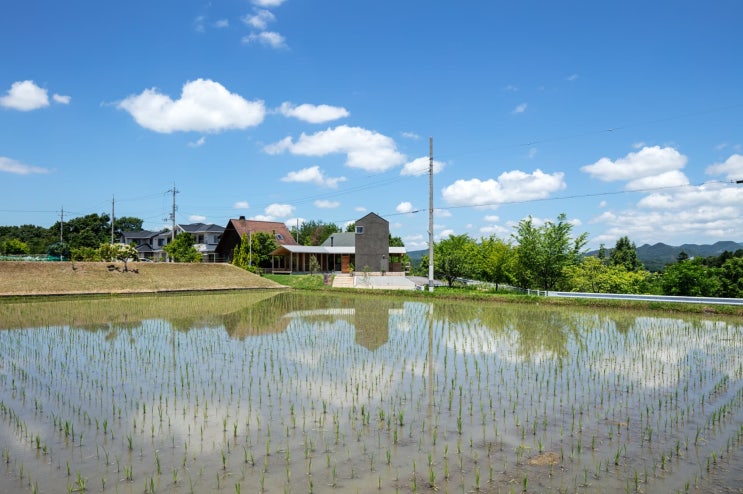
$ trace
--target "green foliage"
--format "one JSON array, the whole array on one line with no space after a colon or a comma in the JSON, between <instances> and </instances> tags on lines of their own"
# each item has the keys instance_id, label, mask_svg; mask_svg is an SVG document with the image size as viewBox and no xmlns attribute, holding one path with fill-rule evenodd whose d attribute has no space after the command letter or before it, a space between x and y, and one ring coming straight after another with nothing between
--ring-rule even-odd
<instances>
[{"instance_id":1,"label":"green foliage","mask_svg":"<svg viewBox=\"0 0 743 494\"><path fill-rule=\"evenodd\" d=\"M282 285L298 289L302 289L315 290L324 288L324 277L321 275L286 275L266 274L264 277Z\"/></svg>"},{"instance_id":2,"label":"green foliage","mask_svg":"<svg viewBox=\"0 0 743 494\"><path fill-rule=\"evenodd\" d=\"M75 261L86 262L93 262L102 260L99 249L94 249L90 247L79 247L71 249L71 259Z\"/></svg>"},{"instance_id":3,"label":"green foliage","mask_svg":"<svg viewBox=\"0 0 743 494\"><path fill-rule=\"evenodd\" d=\"M128 262L132 260L138 261L138 253L134 245L120 244L112 244L104 243L99 246L98 253L101 260L116 261L124 262L124 272L128 271Z\"/></svg>"},{"instance_id":4,"label":"green foliage","mask_svg":"<svg viewBox=\"0 0 743 494\"><path fill-rule=\"evenodd\" d=\"M310 246L317 246L323 243L331 234L341 232L341 230L336 224L330 223L325 223L321 221L311 220L301 224L298 234L298 244ZM297 232L296 228L292 228L292 233L297 239Z\"/></svg>"},{"instance_id":5,"label":"green foliage","mask_svg":"<svg viewBox=\"0 0 743 494\"><path fill-rule=\"evenodd\" d=\"M475 248L476 256L474 260L474 272L473 277L479 280L495 283L497 288L499 284L508 283L513 283L515 278L516 260L516 251L510 244L494 236L487 238L482 238L480 244Z\"/></svg>"},{"instance_id":6,"label":"green foliage","mask_svg":"<svg viewBox=\"0 0 743 494\"><path fill-rule=\"evenodd\" d=\"M743 257L731 257L726 260L718 272L721 285L721 290L720 295L724 297L739 298L743 297Z\"/></svg>"},{"instance_id":7,"label":"green foliage","mask_svg":"<svg viewBox=\"0 0 743 494\"><path fill-rule=\"evenodd\" d=\"M279 246L272 235L265 232L258 232L251 235L245 234L241 237L241 241L235 248L233 252L233 259L232 264L252 272L259 272L259 268L271 267L271 253Z\"/></svg>"},{"instance_id":8,"label":"green foliage","mask_svg":"<svg viewBox=\"0 0 743 494\"><path fill-rule=\"evenodd\" d=\"M556 222L549 221L539 227L535 226L531 217L520 221L516 228L516 232L512 236L517 244L517 282L524 288L537 288L545 290L554 290L562 286L564 279L564 269L579 262L587 240L587 234L583 233L574 239L570 238L573 225L566 221L566 216L563 212L558 217Z\"/></svg>"},{"instance_id":9,"label":"green foliage","mask_svg":"<svg viewBox=\"0 0 743 494\"><path fill-rule=\"evenodd\" d=\"M71 258L70 249L69 245L65 242L55 242L48 247L47 252L48 255L63 260L68 260Z\"/></svg>"},{"instance_id":10,"label":"green foliage","mask_svg":"<svg viewBox=\"0 0 743 494\"><path fill-rule=\"evenodd\" d=\"M691 296L704 296L709 297L718 296L721 290L721 284L715 273L714 268L710 268L702 264L701 259L686 259L674 264L667 266L662 275L661 285L664 294L668 295Z\"/></svg>"},{"instance_id":11,"label":"green foliage","mask_svg":"<svg viewBox=\"0 0 743 494\"><path fill-rule=\"evenodd\" d=\"M614 266L623 266L628 271L636 271L644 268L637 256L637 251L635 243L630 241L626 235L617 240L615 247L611 252L610 257L610 263Z\"/></svg>"},{"instance_id":12,"label":"green foliage","mask_svg":"<svg viewBox=\"0 0 743 494\"><path fill-rule=\"evenodd\" d=\"M119 235L124 232L142 231L143 220L135 217L131 217L123 216L125 217L115 218L114 223L114 229L116 234Z\"/></svg>"},{"instance_id":13,"label":"green foliage","mask_svg":"<svg viewBox=\"0 0 743 494\"><path fill-rule=\"evenodd\" d=\"M183 232L175 236L175 239L170 243L162 248L173 262L202 262L202 256L194 246L193 238L188 232Z\"/></svg>"},{"instance_id":14,"label":"green foliage","mask_svg":"<svg viewBox=\"0 0 743 494\"><path fill-rule=\"evenodd\" d=\"M651 293L652 287L653 275L645 270L628 270L622 265L606 265L597 257L587 256L578 263L564 267L564 288L570 291L594 293L611 293L634 294Z\"/></svg>"},{"instance_id":15,"label":"green foliage","mask_svg":"<svg viewBox=\"0 0 743 494\"><path fill-rule=\"evenodd\" d=\"M456 236L451 234L447 239L442 240L434 245L434 274L436 278L443 279L447 282L448 286L451 287L455 279L470 276L472 272L472 260L476 254L476 246L473 240L466 234Z\"/></svg>"},{"instance_id":16,"label":"green foliage","mask_svg":"<svg viewBox=\"0 0 743 494\"><path fill-rule=\"evenodd\" d=\"M316 272L320 270L320 264L317 259L316 255L311 255L309 261L309 266L310 274L314 274Z\"/></svg>"},{"instance_id":17,"label":"green foliage","mask_svg":"<svg viewBox=\"0 0 743 494\"><path fill-rule=\"evenodd\" d=\"M102 243L110 240L111 231L110 224L110 217L106 214L99 215L94 213L84 216L70 219L64 222L62 228L64 241L68 243L71 248L86 247L97 248ZM54 232L60 232L60 222L57 222L49 229Z\"/></svg>"},{"instance_id":18,"label":"green foliage","mask_svg":"<svg viewBox=\"0 0 743 494\"><path fill-rule=\"evenodd\" d=\"M19 255L30 254L30 249L26 243L20 240L15 238L11 238L0 243L0 252L4 255Z\"/></svg>"}]
</instances>

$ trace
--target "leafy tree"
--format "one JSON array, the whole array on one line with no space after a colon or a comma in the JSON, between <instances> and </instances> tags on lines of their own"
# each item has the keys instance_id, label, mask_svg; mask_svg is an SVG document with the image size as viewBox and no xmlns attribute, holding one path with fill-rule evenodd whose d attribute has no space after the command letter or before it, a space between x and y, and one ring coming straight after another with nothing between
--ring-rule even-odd
<instances>
[{"instance_id":1,"label":"leafy tree","mask_svg":"<svg viewBox=\"0 0 743 494\"><path fill-rule=\"evenodd\" d=\"M713 269L703 265L701 260L687 259L667 266L662 274L661 284L664 294L668 295L691 296L718 296L721 289L721 284Z\"/></svg>"},{"instance_id":2,"label":"leafy tree","mask_svg":"<svg viewBox=\"0 0 743 494\"><path fill-rule=\"evenodd\" d=\"M563 271L565 267L578 263L587 240L587 234L583 233L574 239L571 238L573 225L566 221L566 215L563 213L558 216L556 223L549 221L539 227L535 226L531 217L520 221L516 228L516 233L512 235L517 244L517 280L523 287L553 290L559 287L564 277Z\"/></svg>"},{"instance_id":3,"label":"leafy tree","mask_svg":"<svg viewBox=\"0 0 743 494\"><path fill-rule=\"evenodd\" d=\"M103 260L100 254L100 249L95 249L88 247L79 247L71 249L71 258L73 261L88 262L92 262L99 261Z\"/></svg>"},{"instance_id":4,"label":"leafy tree","mask_svg":"<svg viewBox=\"0 0 743 494\"><path fill-rule=\"evenodd\" d=\"M133 217L128 217L124 216L126 217L115 218L114 223L114 230L116 235L120 235L124 232L142 231L143 220L139 218Z\"/></svg>"},{"instance_id":5,"label":"leafy tree","mask_svg":"<svg viewBox=\"0 0 743 494\"><path fill-rule=\"evenodd\" d=\"M652 276L647 270L628 271L623 265L605 265L599 257L587 256L578 263L565 267L564 272L565 277L564 288L570 291L597 293L610 293L633 294L648 293L651 288Z\"/></svg>"},{"instance_id":6,"label":"leafy tree","mask_svg":"<svg viewBox=\"0 0 743 494\"><path fill-rule=\"evenodd\" d=\"M99 255L103 260L116 260L124 263L124 272L128 272L128 262L131 260L138 261L138 253L135 246L130 244L116 244L102 243L98 249Z\"/></svg>"},{"instance_id":7,"label":"leafy tree","mask_svg":"<svg viewBox=\"0 0 743 494\"><path fill-rule=\"evenodd\" d=\"M643 268L641 261L637 258L637 252L635 243L630 241L626 235L617 240L616 244L610 255L610 261L613 266L623 266L628 271L636 271Z\"/></svg>"},{"instance_id":8,"label":"leafy tree","mask_svg":"<svg viewBox=\"0 0 743 494\"><path fill-rule=\"evenodd\" d=\"M743 298L743 257L733 257L726 260L719 270L719 278L721 285L720 295L724 297L739 298Z\"/></svg>"},{"instance_id":9,"label":"leafy tree","mask_svg":"<svg viewBox=\"0 0 743 494\"><path fill-rule=\"evenodd\" d=\"M487 238L482 238L477 250L477 254L473 276L477 279L497 284L496 285L496 291L498 289L498 285L504 283L513 283L515 277L514 273L516 260L515 251L510 244L494 236Z\"/></svg>"},{"instance_id":10,"label":"leafy tree","mask_svg":"<svg viewBox=\"0 0 743 494\"><path fill-rule=\"evenodd\" d=\"M475 245L473 240L466 234L456 236L452 234L446 239L442 240L434 245L434 275L438 278L444 279L450 288L456 278L466 277L471 273L472 259L474 255Z\"/></svg>"},{"instance_id":11,"label":"leafy tree","mask_svg":"<svg viewBox=\"0 0 743 494\"><path fill-rule=\"evenodd\" d=\"M279 246L272 235L265 232L257 232L251 236L247 234L242 235L240 243L235 247L233 257L233 264L244 269L257 273L260 267L270 267L271 259L270 254Z\"/></svg>"},{"instance_id":12,"label":"leafy tree","mask_svg":"<svg viewBox=\"0 0 743 494\"><path fill-rule=\"evenodd\" d=\"M175 236L174 240L162 248L173 262L202 262L202 256L194 246L193 236L186 232L182 232Z\"/></svg>"},{"instance_id":13,"label":"leafy tree","mask_svg":"<svg viewBox=\"0 0 743 494\"><path fill-rule=\"evenodd\" d=\"M27 244L18 239L13 238L8 240L3 241L0 245L0 250L3 255L20 255L29 254L30 250Z\"/></svg>"},{"instance_id":14,"label":"leafy tree","mask_svg":"<svg viewBox=\"0 0 743 494\"><path fill-rule=\"evenodd\" d=\"M65 242L55 242L48 247L47 254L50 256L58 258L62 260L71 258L69 245Z\"/></svg>"},{"instance_id":15,"label":"leafy tree","mask_svg":"<svg viewBox=\"0 0 743 494\"><path fill-rule=\"evenodd\" d=\"M309 260L309 264L310 274L314 274L315 272L319 271L321 266L317 259L316 255L311 255Z\"/></svg>"},{"instance_id":16,"label":"leafy tree","mask_svg":"<svg viewBox=\"0 0 743 494\"><path fill-rule=\"evenodd\" d=\"M331 234L341 232L341 229L336 225L332 223L325 223L321 221L312 220L310 221L306 221L301 224L298 234L298 241L301 245L316 246L322 244ZM297 232L296 228L292 228L292 233L296 238Z\"/></svg>"},{"instance_id":17,"label":"leafy tree","mask_svg":"<svg viewBox=\"0 0 743 494\"><path fill-rule=\"evenodd\" d=\"M46 228L28 224L19 226L4 226L0 227L0 243L12 239L16 239L22 241L29 247L30 253L37 254L45 253L49 245L55 242L59 237L59 232L58 228L55 233Z\"/></svg>"},{"instance_id":18,"label":"leafy tree","mask_svg":"<svg viewBox=\"0 0 743 494\"><path fill-rule=\"evenodd\" d=\"M355 231L355 226L356 226L355 222L350 222L346 227L345 232L354 233Z\"/></svg>"},{"instance_id":19,"label":"leafy tree","mask_svg":"<svg viewBox=\"0 0 743 494\"><path fill-rule=\"evenodd\" d=\"M95 213L72 219L65 221L62 227L64 241L68 243L71 248L84 247L98 248L100 244L110 240L110 217L106 214L99 215ZM60 231L60 222L57 222L49 229L55 233Z\"/></svg>"}]
</instances>

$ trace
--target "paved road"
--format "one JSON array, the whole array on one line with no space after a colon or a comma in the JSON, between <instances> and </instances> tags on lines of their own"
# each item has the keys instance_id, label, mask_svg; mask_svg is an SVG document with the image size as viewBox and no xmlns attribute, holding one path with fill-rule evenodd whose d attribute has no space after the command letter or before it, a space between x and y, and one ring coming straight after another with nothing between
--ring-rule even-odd
<instances>
[{"instance_id":1,"label":"paved road","mask_svg":"<svg viewBox=\"0 0 743 494\"><path fill-rule=\"evenodd\" d=\"M707 304L743 305L743 299L737 298L699 297L673 296L640 295L626 294L605 294L572 292L556 292L552 291L547 293L548 296L559 297L587 298L600 299L635 300L645 301L668 302Z\"/></svg>"}]
</instances>

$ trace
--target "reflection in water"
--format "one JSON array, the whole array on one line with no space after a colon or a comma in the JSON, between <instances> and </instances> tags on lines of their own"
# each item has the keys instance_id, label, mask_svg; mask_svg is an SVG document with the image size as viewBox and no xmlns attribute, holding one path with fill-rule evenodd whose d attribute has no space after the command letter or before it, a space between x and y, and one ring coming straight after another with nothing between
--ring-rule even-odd
<instances>
[{"instance_id":1,"label":"reflection in water","mask_svg":"<svg viewBox=\"0 0 743 494\"><path fill-rule=\"evenodd\" d=\"M77 473L89 490L119 492L240 492L285 492L412 492L420 489L456 492L525 490L535 492L675 492L694 487L699 491L735 489L738 483L728 471L739 471L743 426L743 330L739 322L688 317L673 318L641 313L558 309L533 306L408 301L364 296L244 292L205 296L125 297L0 304L0 320L6 329L0 332L0 440L4 468L0 468L0 492L82 491Z\"/></svg>"}]
</instances>

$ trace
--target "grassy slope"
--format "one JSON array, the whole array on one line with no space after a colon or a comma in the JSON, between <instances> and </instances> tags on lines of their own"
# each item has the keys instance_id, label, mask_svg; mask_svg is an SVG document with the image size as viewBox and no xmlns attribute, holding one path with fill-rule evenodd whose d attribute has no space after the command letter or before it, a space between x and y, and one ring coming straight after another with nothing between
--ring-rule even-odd
<instances>
[{"instance_id":1,"label":"grassy slope","mask_svg":"<svg viewBox=\"0 0 743 494\"><path fill-rule=\"evenodd\" d=\"M124 293L261 288L282 288L277 283L228 264L220 264L138 263L129 263L130 272L123 272L123 263L41 262L0 262L0 296L16 295Z\"/></svg>"}]
</instances>

